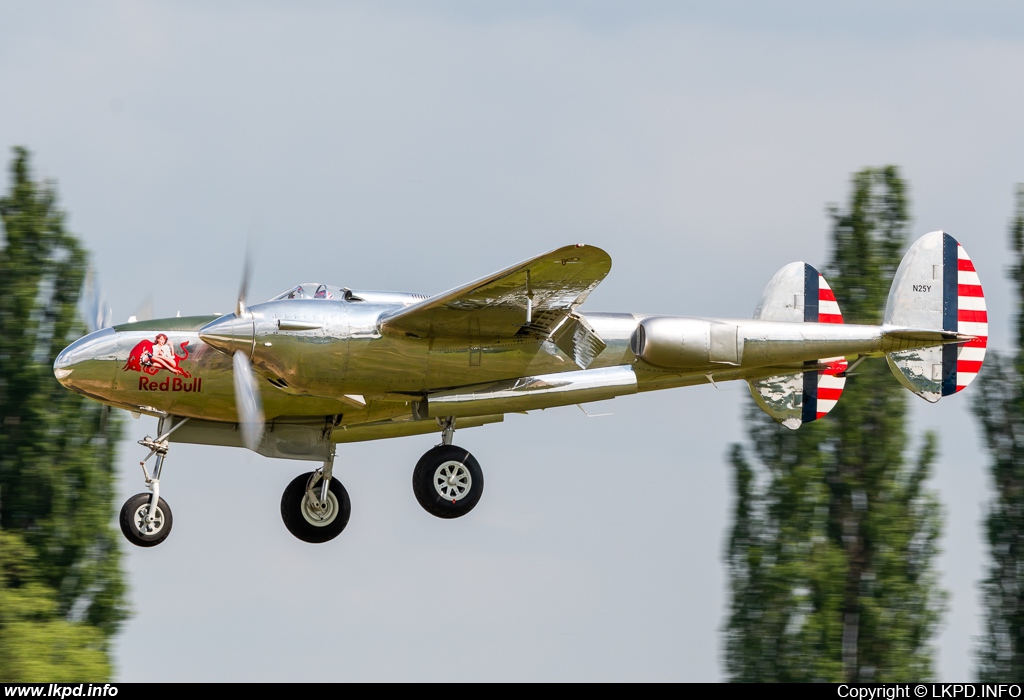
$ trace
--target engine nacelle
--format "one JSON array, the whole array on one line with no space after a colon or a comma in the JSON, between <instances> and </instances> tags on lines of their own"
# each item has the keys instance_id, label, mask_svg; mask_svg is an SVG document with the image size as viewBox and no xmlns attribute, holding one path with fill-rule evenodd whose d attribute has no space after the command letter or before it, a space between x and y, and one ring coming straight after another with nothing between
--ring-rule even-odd
<instances>
[{"instance_id":1,"label":"engine nacelle","mask_svg":"<svg viewBox=\"0 0 1024 700\"><path fill-rule=\"evenodd\" d=\"M649 317L640 322L631 340L631 348L638 357L653 366L676 369L700 368L715 364L738 365L742 355L742 348L736 325L692 318L676 317Z\"/></svg>"},{"instance_id":2,"label":"engine nacelle","mask_svg":"<svg viewBox=\"0 0 1024 700\"><path fill-rule=\"evenodd\" d=\"M700 367L719 362L734 364L738 362L736 347L736 326L729 323L716 323L698 318L683 318L676 316L653 316L640 321L630 345L636 356L648 363L658 367L685 368Z\"/></svg>"}]
</instances>

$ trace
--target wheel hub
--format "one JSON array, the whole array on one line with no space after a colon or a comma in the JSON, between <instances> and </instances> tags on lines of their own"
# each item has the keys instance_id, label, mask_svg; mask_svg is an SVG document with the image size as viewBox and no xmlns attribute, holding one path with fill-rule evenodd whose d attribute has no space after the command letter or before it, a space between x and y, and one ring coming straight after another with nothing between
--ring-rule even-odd
<instances>
[{"instance_id":1,"label":"wheel hub","mask_svg":"<svg viewBox=\"0 0 1024 700\"><path fill-rule=\"evenodd\" d=\"M472 477L466 466L459 461L446 461L436 468L433 483L438 494L444 499L455 502L465 497L470 491L472 487Z\"/></svg>"},{"instance_id":2,"label":"wheel hub","mask_svg":"<svg viewBox=\"0 0 1024 700\"><path fill-rule=\"evenodd\" d=\"M329 491L326 500L321 501L319 508L313 505L308 495L304 495L301 506L301 511L305 520L312 525L319 527L323 527L329 525L336 518L339 511L337 498L334 493Z\"/></svg>"},{"instance_id":3,"label":"wheel hub","mask_svg":"<svg viewBox=\"0 0 1024 700\"><path fill-rule=\"evenodd\" d=\"M138 532L145 535L152 535L158 533L163 528L165 520L162 510L157 506L155 513L151 518L149 515L149 504L145 504L136 509L133 517L133 521Z\"/></svg>"}]
</instances>

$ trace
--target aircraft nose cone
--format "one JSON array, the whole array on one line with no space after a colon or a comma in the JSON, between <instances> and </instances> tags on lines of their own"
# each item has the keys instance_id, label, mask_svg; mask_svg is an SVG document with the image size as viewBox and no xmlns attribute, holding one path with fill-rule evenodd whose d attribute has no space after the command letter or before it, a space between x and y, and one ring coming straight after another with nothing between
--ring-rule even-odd
<instances>
[{"instance_id":1,"label":"aircraft nose cone","mask_svg":"<svg viewBox=\"0 0 1024 700\"><path fill-rule=\"evenodd\" d=\"M68 347L59 353L54 362L53 367L53 371L56 378L62 385L68 387L73 369L74 362L69 351L72 347Z\"/></svg>"},{"instance_id":2,"label":"aircraft nose cone","mask_svg":"<svg viewBox=\"0 0 1024 700\"><path fill-rule=\"evenodd\" d=\"M242 316L230 315L222 317L204 326L198 333L201 340L219 351L231 356L237 351L241 351L251 358L254 346L254 323L251 313L245 312Z\"/></svg>"},{"instance_id":3,"label":"aircraft nose cone","mask_svg":"<svg viewBox=\"0 0 1024 700\"><path fill-rule=\"evenodd\" d=\"M74 342L58 354L53 365L54 377L67 388L74 388L104 378L108 362L117 362L117 339L115 331L111 328L106 328L83 337Z\"/></svg>"}]
</instances>

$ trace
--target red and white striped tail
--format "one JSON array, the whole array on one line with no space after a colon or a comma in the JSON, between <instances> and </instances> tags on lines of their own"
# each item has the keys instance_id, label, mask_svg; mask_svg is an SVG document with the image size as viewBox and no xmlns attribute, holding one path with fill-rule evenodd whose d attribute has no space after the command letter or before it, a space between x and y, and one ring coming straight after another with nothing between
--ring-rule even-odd
<instances>
[{"instance_id":1,"label":"red and white striped tail","mask_svg":"<svg viewBox=\"0 0 1024 700\"><path fill-rule=\"evenodd\" d=\"M776 420L791 429L824 417L837 405L847 380L841 375L848 367L844 356L808 361L803 372L748 381L752 395L759 406ZM770 321L842 324L843 317L833 291L823 276L814 267L800 261L786 266L776 274L767 286L753 318Z\"/></svg>"},{"instance_id":2,"label":"red and white striped tail","mask_svg":"<svg viewBox=\"0 0 1024 700\"><path fill-rule=\"evenodd\" d=\"M957 243L957 329L959 333L976 336L977 337L960 347L956 360L956 374L955 391L959 392L971 383L976 377L982 365L986 353L988 334L987 312L985 299L979 277L971 260L963 246Z\"/></svg>"},{"instance_id":3,"label":"red and white striped tail","mask_svg":"<svg viewBox=\"0 0 1024 700\"><path fill-rule=\"evenodd\" d=\"M960 391L975 379L982 366L987 346L988 332L987 311L982 287L973 263L963 246L951 236L940 230L925 235L913 244L904 257L894 279L885 314L885 323L905 328L933 330L973 337L966 342L892 353L887 356L890 367L899 381L910 390L931 402Z\"/></svg>"},{"instance_id":4,"label":"red and white striped tail","mask_svg":"<svg viewBox=\"0 0 1024 700\"><path fill-rule=\"evenodd\" d=\"M820 419L834 408L840 398L846 382L845 376L841 376L847 369L848 363L844 357L819 359L820 364L827 364L829 368L820 372L817 381L817 401L815 419ZM818 274L818 323L843 324L843 318L834 294L823 275Z\"/></svg>"}]
</instances>

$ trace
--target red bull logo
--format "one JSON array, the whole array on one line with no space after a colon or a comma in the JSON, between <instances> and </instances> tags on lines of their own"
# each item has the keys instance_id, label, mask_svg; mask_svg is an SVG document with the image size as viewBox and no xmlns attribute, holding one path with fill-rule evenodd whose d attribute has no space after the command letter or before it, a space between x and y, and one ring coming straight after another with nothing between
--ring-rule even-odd
<instances>
[{"instance_id":1,"label":"red bull logo","mask_svg":"<svg viewBox=\"0 0 1024 700\"><path fill-rule=\"evenodd\" d=\"M138 371L153 375L163 369L185 377L191 377L189 373L180 368L179 362L188 358L189 354L187 349L188 341L180 343L180 347L184 354L178 356L168 343L168 338L165 334L161 333L156 336L154 341L144 340L139 343L132 349L123 371Z\"/></svg>"},{"instance_id":2,"label":"red bull logo","mask_svg":"<svg viewBox=\"0 0 1024 700\"><path fill-rule=\"evenodd\" d=\"M188 340L179 344L182 354L175 352L166 334L158 333L152 342L148 339L140 342L132 349L123 370L139 372L152 376L163 370L173 375L160 381L144 376L139 378L138 390L143 391L201 392L201 379L191 377L191 374L181 367L180 363L189 357Z\"/></svg>"},{"instance_id":3,"label":"red bull logo","mask_svg":"<svg viewBox=\"0 0 1024 700\"><path fill-rule=\"evenodd\" d=\"M197 393L201 391L202 378L196 378L185 379L178 376L165 378L161 381L152 380L147 377L143 376L139 378L138 390L143 391L186 392L186 393L193 392Z\"/></svg>"}]
</instances>

